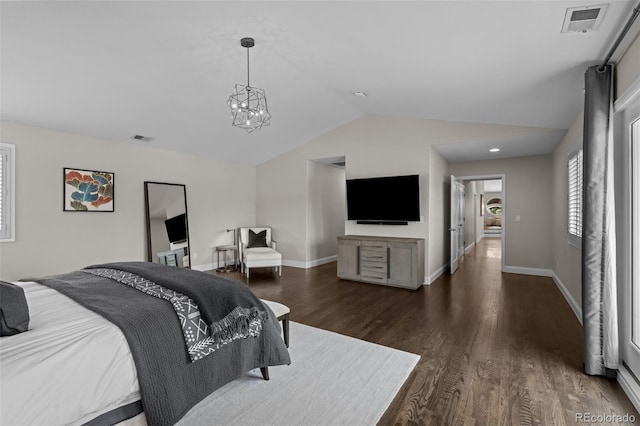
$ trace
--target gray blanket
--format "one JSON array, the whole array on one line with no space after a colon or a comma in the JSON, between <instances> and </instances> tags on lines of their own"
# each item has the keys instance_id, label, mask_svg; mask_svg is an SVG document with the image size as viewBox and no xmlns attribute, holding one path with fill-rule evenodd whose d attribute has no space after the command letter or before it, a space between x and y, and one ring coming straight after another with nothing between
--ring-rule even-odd
<instances>
[{"instance_id":1,"label":"gray blanket","mask_svg":"<svg viewBox=\"0 0 640 426\"><path fill-rule=\"evenodd\" d=\"M173 425L197 403L215 390L255 368L291 363L289 355L280 335L280 327L275 317L244 284L196 271L143 262L126 262L91 266L123 270L142 276L163 286L187 295L196 301L208 323L218 321L238 306L246 308L257 307L269 311L269 319L263 324L262 331L258 337L235 340L196 362L191 362L185 346L180 324L170 303L109 279L78 271L67 274L33 280L53 288L104 317L119 327L128 341L136 366L143 406L149 425ZM215 413L212 413L211 424L215 423Z\"/></svg>"}]
</instances>

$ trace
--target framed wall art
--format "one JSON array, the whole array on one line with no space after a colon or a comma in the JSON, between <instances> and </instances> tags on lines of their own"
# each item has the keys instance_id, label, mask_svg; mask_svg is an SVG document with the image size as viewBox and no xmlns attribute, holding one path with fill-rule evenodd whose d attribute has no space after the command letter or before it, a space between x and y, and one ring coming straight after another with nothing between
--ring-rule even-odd
<instances>
[{"instance_id":1,"label":"framed wall art","mask_svg":"<svg viewBox=\"0 0 640 426\"><path fill-rule=\"evenodd\" d=\"M63 168L63 211L104 212L114 212L114 173L108 172L94 171L71 168Z\"/></svg>"}]
</instances>

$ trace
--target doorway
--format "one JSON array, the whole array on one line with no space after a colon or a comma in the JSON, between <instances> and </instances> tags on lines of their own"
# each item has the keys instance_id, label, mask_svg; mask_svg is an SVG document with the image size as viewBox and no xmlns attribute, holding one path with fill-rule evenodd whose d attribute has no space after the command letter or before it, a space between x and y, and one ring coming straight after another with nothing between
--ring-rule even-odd
<instances>
[{"instance_id":1,"label":"doorway","mask_svg":"<svg viewBox=\"0 0 640 426\"><path fill-rule=\"evenodd\" d=\"M506 175L498 175L460 176L451 176L450 231L450 273L454 275L460 260L484 238L500 239L501 270L504 271L505 263L505 257L506 223L503 219L506 212Z\"/></svg>"},{"instance_id":2,"label":"doorway","mask_svg":"<svg viewBox=\"0 0 640 426\"><path fill-rule=\"evenodd\" d=\"M307 160L307 214L306 229L307 233L306 252L306 266L315 266L335 260L337 253L337 237L345 234L346 202L345 170L346 160L344 156Z\"/></svg>"}]
</instances>

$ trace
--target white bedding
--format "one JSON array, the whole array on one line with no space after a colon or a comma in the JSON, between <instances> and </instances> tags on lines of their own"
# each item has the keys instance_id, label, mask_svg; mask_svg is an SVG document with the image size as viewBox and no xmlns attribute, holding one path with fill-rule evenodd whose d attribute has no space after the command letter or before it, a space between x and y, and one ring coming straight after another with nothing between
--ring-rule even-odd
<instances>
[{"instance_id":1,"label":"white bedding","mask_svg":"<svg viewBox=\"0 0 640 426\"><path fill-rule=\"evenodd\" d=\"M136 370L126 339L119 329L110 322L54 290L34 282L18 283L24 289L30 312L29 331L12 336L0 338L0 425L55 425L68 424L79 425L113 409L140 399Z\"/></svg>"}]
</instances>

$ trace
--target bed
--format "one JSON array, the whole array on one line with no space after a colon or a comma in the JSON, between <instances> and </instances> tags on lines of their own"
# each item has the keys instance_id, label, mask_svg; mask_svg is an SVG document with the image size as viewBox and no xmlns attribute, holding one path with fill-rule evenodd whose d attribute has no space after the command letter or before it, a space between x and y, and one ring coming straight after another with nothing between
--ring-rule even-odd
<instances>
[{"instance_id":1,"label":"bed","mask_svg":"<svg viewBox=\"0 0 640 426\"><path fill-rule=\"evenodd\" d=\"M289 355L280 334L280 327L273 313L242 283L199 272L140 262L96 265L69 274L17 283L24 291L30 318L28 331L0 338L0 425L106 424L136 424L173 425L192 407L213 391L253 369L290 363ZM198 341L199 352L188 344L184 318L176 315L176 299L157 297L146 286L143 290L123 281L122 276L141 277L146 283L158 284L159 288L185 296L192 302L197 302L197 311L209 326L207 340ZM119 281L104 271L116 271ZM254 312L247 319L237 312ZM121 312L107 320L116 307ZM211 307L221 308L223 313L215 313ZM134 331L126 330L134 322ZM209 342L206 352L202 342ZM145 336L137 336L143 328ZM213 336L222 336L215 342Z\"/></svg>"}]
</instances>

